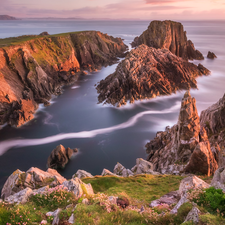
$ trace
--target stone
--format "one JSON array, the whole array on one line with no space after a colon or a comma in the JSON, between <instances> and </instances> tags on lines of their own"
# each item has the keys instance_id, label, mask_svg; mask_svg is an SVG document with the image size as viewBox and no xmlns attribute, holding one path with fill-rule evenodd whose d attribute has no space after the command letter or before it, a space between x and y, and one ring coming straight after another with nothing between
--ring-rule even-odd
<instances>
[{"instance_id":1,"label":"stone","mask_svg":"<svg viewBox=\"0 0 225 225\"><path fill-rule=\"evenodd\" d=\"M208 51L207 58L212 59L214 59L218 57L212 52Z\"/></svg>"},{"instance_id":2,"label":"stone","mask_svg":"<svg viewBox=\"0 0 225 225\"><path fill-rule=\"evenodd\" d=\"M197 207L193 207L192 209L188 214L184 222L184 223L190 221L194 222L192 223L194 224L198 224L199 222L199 214L201 213L199 209Z\"/></svg>"},{"instance_id":3,"label":"stone","mask_svg":"<svg viewBox=\"0 0 225 225\"><path fill-rule=\"evenodd\" d=\"M197 88L197 82L195 78L202 75L207 75L211 72L202 66L197 66L173 54L168 49L158 49L144 45L141 45L131 51L127 54L126 58L119 63L114 73L108 76L98 84L96 88L98 93L98 103L110 104L119 107L126 104L127 102L134 103L135 100L156 98L154 97L168 95L175 93L179 90L187 90L191 88Z\"/></svg>"},{"instance_id":4,"label":"stone","mask_svg":"<svg viewBox=\"0 0 225 225\"><path fill-rule=\"evenodd\" d=\"M112 204L116 205L117 203L117 201L118 197L113 196L109 196L108 199L110 203L111 204Z\"/></svg>"},{"instance_id":5,"label":"stone","mask_svg":"<svg viewBox=\"0 0 225 225\"><path fill-rule=\"evenodd\" d=\"M71 177L73 178L78 177L80 179L88 177L90 178L94 178L94 176L90 173L87 172L83 170L79 170Z\"/></svg>"},{"instance_id":6,"label":"stone","mask_svg":"<svg viewBox=\"0 0 225 225\"><path fill-rule=\"evenodd\" d=\"M82 204L88 205L89 204L89 200L86 198L85 197L82 201Z\"/></svg>"},{"instance_id":7,"label":"stone","mask_svg":"<svg viewBox=\"0 0 225 225\"><path fill-rule=\"evenodd\" d=\"M125 177L133 176L133 172L130 170L125 168L122 164L118 163L117 163L114 168L114 169L113 173L120 176Z\"/></svg>"},{"instance_id":8,"label":"stone","mask_svg":"<svg viewBox=\"0 0 225 225\"><path fill-rule=\"evenodd\" d=\"M181 196L180 195L178 191L174 191L170 192L164 195L158 199L157 200L153 200L149 205L151 207L157 207L158 205L165 204L169 205L176 204L177 204L180 199Z\"/></svg>"},{"instance_id":9,"label":"stone","mask_svg":"<svg viewBox=\"0 0 225 225\"><path fill-rule=\"evenodd\" d=\"M22 184L24 180L24 177L25 173L19 170L16 170L9 176L4 185L1 192L1 198L5 199L6 198L9 196L14 194L18 192L23 189L23 185Z\"/></svg>"},{"instance_id":10,"label":"stone","mask_svg":"<svg viewBox=\"0 0 225 225\"><path fill-rule=\"evenodd\" d=\"M49 33L45 31L39 34L41 36L45 36L49 35Z\"/></svg>"},{"instance_id":11,"label":"stone","mask_svg":"<svg viewBox=\"0 0 225 225\"><path fill-rule=\"evenodd\" d=\"M179 194L182 196L186 194L189 190L198 189L209 188L210 186L210 185L201 179L196 176L192 175L194 176L190 176L183 179L180 184L179 189Z\"/></svg>"},{"instance_id":12,"label":"stone","mask_svg":"<svg viewBox=\"0 0 225 225\"><path fill-rule=\"evenodd\" d=\"M183 194L185 195L182 195L181 199L179 201L176 205L170 212L172 214L176 214L177 213L179 208L185 203L189 201L187 197L187 193Z\"/></svg>"},{"instance_id":13,"label":"stone","mask_svg":"<svg viewBox=\"0 0 225 225\"><path fill-rule=\"evenodd\" d=\"M119 176L115 174L108 170L104 168L101 174L101 176L107 176L105 175L113 176L117 176L117 177Z\"/></svg>"},{"instance_id":14,"label":"stone","mask_svg":"<svg viewBox=\"0 0 225 225\"><path fill-rule=\"evenodd\" d=\"M215 187L217 189L222 189L225 193L225 167L220 167L222 168L217 169L215 173L211 182L211 186Z\"/></svg>"},{"instance_id":15,"label":"stone","mask_svg":"<svg viewBox=\"0 0 225 225\"><path fill-rule=\"evenodd\" d=\"M68 222L70 224L74 224L75 221L74 214L72 214L69 219Z\"/></svg>"},{"instance_id":16,"label":"stone","mask_svg":"<svg viewBox=\"0 0 225 225\"><path fill-rule=\"evenodd\" d=\"M135 47L144 44L150 47L158 48L163 49L168 49L174 54L187 60L188 59L196 59L201 60L199 59L204 59L202 53L195 49L194 44L189 40L187 40L186 31L185 32L183 26L181 23L173 21L168 20L164 21L161 21L153 20L148 27L148 29L143 32L139 37L135 37L133 44L132 42L132 47Z\"/></svg>"},{"instance_id":17,"label":"stone","mask_svg":"<svg viewBox=\"0 0 225 225\"><path fill-rule=\"evenodd\" d=\"M218 165L215 159L211 150L209 141L204 141L206 142L200 142L196 147L194 150L188 163L184 170L185 172L190 173L199 173L210 176L213 175L218 168Z\"/></svg>"},{"instance_id":18,"label":"stone","mask_svg":"<svg viewBox=\"0 0 225 225\"><path fill-rule=\"evenodd\" d=\"M31 190L28 186L26 189L19 191L19 192L9 196L10 197L5 198L5 202L9 203L10 204L19 203L23 204L27 202L29 198L33 193L32 188Z\"/></svg>"},{"instance_id":19,"label":"stone","mask_svg":"<svg viewBox=\"0 0 225 225\"><path fill-rule=\"evenodd\" d=\"M74 152L78 152L75 150L75 151L69 148L66 148L65 150L64 146L60 145L53 150L48 158L47 162L47 166L50 168L54 168L55 169L60 168L64 168L73 154Z\"/></svg>"},{"instance_id":20,"label":"stone","mask_svg":"<svg viewBox=\"0 0 225 225\"><path fill-rule=\"evenodd\" d=\"M53 212L52 216L54 217L53 220L52 225L58 225L60 220L59 215L61 211L62 210L58 208L58 209Z\"/></svg>"},{"instance_id":21,"label":"stone","mask_svg":"<svg viewBox=\"0 0 225 225\"><path fill-rule=\"evenodd\" d=\"M137 158L136 160L136 164L137 168L135 174L149 174L147 173L152 174L153 172L153 164L141 158Z\"/></svg>"},{"instance_id":22,"label":"stone","mask_svg":"<svg viewBox=\"0 0 225 225\"><path fill-rule=\"evenodd\" d=\"M122 207L123 208L127 208L125 207L129 206L129 200L125 197L120 197L122 198L117 198L117 205Z\"/></svg>"}]
</instances>

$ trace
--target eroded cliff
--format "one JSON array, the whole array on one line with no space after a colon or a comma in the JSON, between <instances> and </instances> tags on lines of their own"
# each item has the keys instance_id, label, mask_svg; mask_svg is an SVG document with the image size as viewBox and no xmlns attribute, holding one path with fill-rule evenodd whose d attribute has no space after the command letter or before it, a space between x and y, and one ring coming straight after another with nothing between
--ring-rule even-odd
<instances>
[{"instance_id":1,"label":"eroded cliff","mask_svg":"<svg viewBox=\"0 0 225 225\"><path fill-rule=\"evenodd\" d=\"M132 47L135 47L144 44L150 47L159 48L163 49L164 48L168 49L174 54L185 59L197 59L199 60L204 59L202 53L195 49L194 45L191 40L187 40L186 31L185 32L183 26L181 23L168 20L164 21L152 21L146 30L138 37L136 37L132 43Z\"/></svg>"},{"instance_id":2,"label":"eroded cliff","mask_svg":"<svg viewBox=\"0 0 225 225\"><path fill-rule=\"evenodd\" d=\"M120 38L116 38L96 31L88 31L84 32L78 32L63 34L44 36L24 36L16 38L0 39L0 124L7 123L11 125L19 126L32 119L35 111L38 107L38 103L46 103L50 99L52 94L59 94L61 86L76 80L79 73L82 69L93 70L103 65L105 66L115 62L118 56L122 56L127 47Z\"/></svg>"}]
</instances>

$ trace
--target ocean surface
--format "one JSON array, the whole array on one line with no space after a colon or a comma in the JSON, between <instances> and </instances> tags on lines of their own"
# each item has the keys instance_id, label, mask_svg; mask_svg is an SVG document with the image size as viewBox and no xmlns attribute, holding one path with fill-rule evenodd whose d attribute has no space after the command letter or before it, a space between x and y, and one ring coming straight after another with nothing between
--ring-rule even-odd
<instances>
[{"instance_id":1,"label":"ocean surface","mask_svg":"<svg viewBox=\"0 0 225 225\"><path fill-rule=\"evenodd\" d=\"M24 171L33 166L45 170L47 159L51 152L57 145L61 144L67 147L79 149L79 153L74 156L63 170L58 171L66 178L70 178L79 169L86 170L94 175L101 174L104 167L112 171L118 161L127 168L134 167L136 158L146 158L145 144L155 137L157 131L164 130L167 125L171 126L177 122L181 101L184 91L179 92L170 96L160 97L146 101L138 101L134 104L116 108L106 105L97 104L97 93L95 86L99 81L115 71L116 65L104 67L99 71L90 73L86 76L80 77L78 81L72 85L64 87L64 91L62 95L52 98L51 105L47 107L40 105L34 119L18 129L4 125L0 131L0 189L10 174L17 169ZM206 57L208 51L212 51L217 55L217 59L211 60L206 58L200 61L194 60L195 65L200 63L212 71L210 76L204 76L197 78L198 90L191 90L191 95L196 98L199 115L201 111L219 100L225 92L225 21L181 21L187 33L188 39L192 40L196 47ZM88 30L97 30L114 36L123 38L125 43L129 45L135 37L141 34L147 27L151 21L88 21L50 20L46 21L24 20L17 21L0 21L0 38L11 37L22 35L37 34L46 31L51 34Z\"/></svg>"}]
</instances>

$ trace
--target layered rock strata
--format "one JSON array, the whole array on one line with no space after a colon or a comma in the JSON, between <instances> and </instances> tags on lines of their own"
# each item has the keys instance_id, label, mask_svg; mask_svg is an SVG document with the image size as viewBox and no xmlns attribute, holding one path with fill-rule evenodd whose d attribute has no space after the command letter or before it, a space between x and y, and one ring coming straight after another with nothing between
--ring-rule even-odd
<instances>
[{"instance_id":1,"label":"layered rock strata","mask_svg":"<svg viewBox=\"0 0 225 225\"><path fill-rule=\"evenodd\" d=\"M132 47L135 47L144 44L150 47L158 48L162 49L164 48L168 49L174 54L187 60L188 59L192 59L190 60L196 59L200 60L204 58L201 52L195 49L194 45L191 40L187 40L186 31L185 32L182 23L167 20L165 21L152 21L148 27L148 29L143 32L139 37L136 37L132 43Z\"/></svg>"},{"instance_id":2,"label":"layered rock strata","mask_svg":"<svg viewBox=\"0 0 225 225\"><path fill-rule=\"evenodd\" d=\"M158 49L146 46L147 45L141 45L129 53L124 60L119 63L115 72L99 82L97 88L96 88L99 94L98 99L99 103L105 102L106 103L118 106L124 105L128 100L132 104L134 100L143 99L149 99L161 95L168 95L182 89L187 90L191 88L197 88L197 83L195 78L202 75L207 75L211 72L200 64L198 66L172 54L168 49Z\"/></svg>"},{"instance_id":3,"label":"layered rock strata","mask_svg":"<svg viewBox=\"0 0 225 225\"><path fill-rule=\"evenodd\" d=\"M99 32L94 31L78 32L58 35L40 36L24 36L12 39L7 39L1 40L0 47L0 125L6 123L16 126L19 126L32 119L35 111L38 107L38 103L46 103L51 98L52 94L57 94L61 93L60 87L65 84L72 82L76 80L80 70L93 70L101 66L110 64L116 61L116 56L121 56L126 49L126 47L120 38L115 38Z\"/></svg>"},{"instance_id":4,"label":"layered rock strata","mask_svg":"<svg viewBox=\"0 0 225 225\"><path fill-rule=\"evenodd\" d=\"M196 102L194 98L192 98L188 90L184 95L182 100L179 118L178 123L171 128L166 127L166 131L162 132L157 132L155 139L146 144L146 151L149 155L148 154L148 159L154 166L154 170L163 173L171 173L178 174L181 172L194 173L198 173L205 174L209 176L213 174L217 170L219 161L220 149L215 150L210 144L207 134L204 128L200 126L200 121L197 110L196 106Z\"/></svg>"}]
</instances>

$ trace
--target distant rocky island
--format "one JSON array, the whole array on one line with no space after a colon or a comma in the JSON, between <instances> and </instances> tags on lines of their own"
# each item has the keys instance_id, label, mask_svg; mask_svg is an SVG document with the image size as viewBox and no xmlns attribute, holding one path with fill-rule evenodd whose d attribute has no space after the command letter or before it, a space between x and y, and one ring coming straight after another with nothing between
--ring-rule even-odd
<instances>
[{"instance_id":1,"label":"distant rocky island","mask_svg":"<svg viewBox=\"0 0 225 225\"><path fill-rule=\"evenodd\" d=\"M17 18L7 15L0 15L0 20L17 20Z\"/></svg>"},{"instance_id":2,"label":"distant rocky island","mask_svg":"<svg viewBox=\"0 0 225 225\"><path fill-rule=\"evenodd\" d=\"M97 31L86 31L84 32L76 32L63 34L49 35L45 32L40 35L28 35L12 38L0 39L0 87L1 91L0 96L0 125L7 123L17 127L34 118L34 114L40 103L48 104L52 94L56 95L61 93L61 86L71 83L77 80L78 76L83 74L85 70L93 71L107 65L117 62L118 57L123 57L127 47L123 42L121 38L115 38Z\"/></svg>"}]
</instances>

